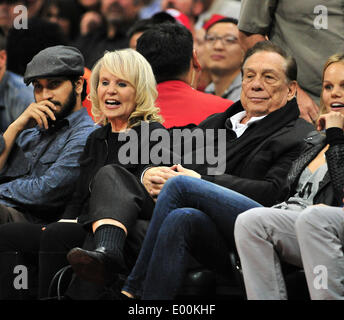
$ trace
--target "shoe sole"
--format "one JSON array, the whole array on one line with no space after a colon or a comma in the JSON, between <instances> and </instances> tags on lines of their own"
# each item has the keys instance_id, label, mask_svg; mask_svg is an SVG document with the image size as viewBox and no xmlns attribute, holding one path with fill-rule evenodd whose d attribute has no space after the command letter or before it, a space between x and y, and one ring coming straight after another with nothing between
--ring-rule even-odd
<instances>
[{"instance_id":1,"label":"shoe sole","mask_svg":"<svg viewBox=\"0 0 344 320\"><path fill-rule=\"evenodd\" d=\"M105 280L105 268L103 264L98 260L90 256L83 250L79 248L73 248L67 255L67 259L72 267L77 276L85 280L99 284L104 286Z\"/></svg>"}]
</instances>

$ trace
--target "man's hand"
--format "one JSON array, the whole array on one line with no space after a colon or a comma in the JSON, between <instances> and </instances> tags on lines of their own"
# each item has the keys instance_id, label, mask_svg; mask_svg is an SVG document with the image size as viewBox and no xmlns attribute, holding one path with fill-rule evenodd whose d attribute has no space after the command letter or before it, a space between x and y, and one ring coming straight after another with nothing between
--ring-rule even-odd
<instances>
[{"instance_id":1,"label":"man's hand","mask_svg":"<svg viewBox=\"0 0 344 320\"><path fill-rule=\"evenodd\" d=\"M35 126L37 123L40 127L44 126L48 130L48 120L49 118L55 121L56 119L53 111L57 111L59 107L56 107L51 101L45 100L38 103L31 103L21 115L13 122L9 126L2 136L5 142L5 147L3 151L0 156L0 170L3 168L7 161L9 155L15 143L16 139L21 132L25 129Z\"/></svg>"},{"instance_id":2,"label":"man's hand","mask_svg":"<svg viewBox=\"0 0 344 320\"><path fill-rule=\"evenodd\" d=\"M332 111L330 113L324 114L320 116L317 122L317 130L322 130L334 127L337 127L343 129L344 127L344 116L340 112Z\"/></svg>"},{"instance_id":3,"label":"man's hand","mask_svg":"<svg viewBox=\"0 0 344 320\"><path fill-rule=\"evenodd\" d=\"M174 165L170 167L163 167L165 166L151 168L146 171L143 177L143 183L146 189L149 193L154 199L158 196L166 181L170 178L181 174L176 171L177 165Z\"/></svg>"},{"instance_id":4,"label":"man's hand","mask_svg":"<svg viewBox=\"0 0 344 320\"><path fill-rule=\"evenodd\" d=\"M49 127L48 123L48 119L54 120L55 122L56 118L53 112L58 110L58 108L55 104L48 100L44 100L37 103L31 103L21 115L10 125L14 128L20 132L25 129L33 127L37 124L42 128L48 129Z\"/></svg>"},{"instance_id":5,"label":"man's hand","mask_svg":"<svg viewBox=\"0 0 344 320\"><path fill-rule=\"evenodd\" d=\"M255 34L242 31L239 31L239 35L238 40L239 38L239 43L241 47L244 51L245 52L252 47L258 42L264 41L267 40L267 37L263 35L259 34Z\"/></svg>"},{"instance_id":6,"label":"man's hand","mask_svg":"<svg viewBox=\"0 0 344 320\"><path fill-rule=\"evenodd\" d=\"M177 172L178 172L182 175L198 178L201 178L201 175L196 172L196 171L184 168L182 165L178 164L176 168Z\"/></svg>"},{"instance_id":7,"label":"man's hand","mask_svg":"<svg viewBox=\"0 0 344 320\"><path fill-rule=\"evenodd\" d=\"M300 117L311 123L315 123L318 117L319 113L319 107L307 93L297 85L297 102L299 107L300 113Z\"/></svg>"}]
</instances>

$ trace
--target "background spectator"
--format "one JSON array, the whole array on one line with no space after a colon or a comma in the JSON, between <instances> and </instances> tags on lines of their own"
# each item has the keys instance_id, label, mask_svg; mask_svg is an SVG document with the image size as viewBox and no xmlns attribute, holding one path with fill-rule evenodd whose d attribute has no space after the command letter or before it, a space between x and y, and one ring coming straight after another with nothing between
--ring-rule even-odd
<instances>
[{"instance_id":1,"label":"background spectator","mask_svg":"<svg viewBox=\"0 0 344 320\"><path fill-rule=\"evenodd\" d=\"M0 3L0 26L7 35L8 31L12 26L16 15L14 12L14 8L18 5L26 5L25 0L1 0Z\"/></svg>"},{"instance_id":2,"label":"background spectator","mask_svg":"<svg viewBox=\"0 0 344 320\"><path fill-rule=\"evenodd\" d=\"M101 0L101 5L100 9L101 13L104 18L104 23L100 28L95 31L79 37L75 42L75 46L78 47L83 54L85 58L86 67L91 69L96 61L101 58L106 50L113 50L128 47L128 39L126 34L128 30L138 18L139 11L142 7L142 0Z\"/></svg>"},{"instance_id":3,"label":"background spectator","mask_svg":"<svg viewBox=\"0 0 344 320\"><path fill-rule=\"evenodd\" d=\"M80 18L78 9L77 5L75 1L67 0L46 0L43 12L42 11L41 17L51 22L58 24L65 35L68 42L71 43L79 34L79 24Z\"/></svg>"},{"instance_id":4,"label":"background spectator","mask_svg":"<svg viewBox=\"0 0 344 320\"><path fill-rule=\"evenodd\" d=\"M212 83L207 86L205 92L214 94L233 101L236 101L240 99L242 78L241 75L241 65L243 57L243 51L238 40L239 32L237 25L237 20L230 18L224 18L213 23L206 31L205 40L204 59L206 67L209 71Z\"/></svg>"},{"instance_id":5,"label":"background spectator","mask_svg":"<svg viewBox=\"0 0 344 320\"><path fill-rule=\"evenodd\" d=\"M158 105L160 109L160 113L165 120L164 126L168 128L174 126L183 126L191 123L198 124L208 116L217 112L221 112L227 109L232 103L231 101L195 90L198 84L198 80L201 69L196 53L193 48L193 40L191 32L185 27L179 24L171 23L158 24L155 28L146 31L137 41L137 51L141 53L148 61L151 65L158 84Z\"/></svg>"},{"instance_id":6,"label":"background spectator","mask_svg":"<svg viewBox=\"0 0 344 320\"><path fill-rule=\"evenodd\" d=\"M28 86L24 85L23 77L7 70L7 65L6 38L4 33L0 28L0 131L4 132L11 123L33 102L34 102L33 89L32 85Z\"/></svg>"}]
</instances>

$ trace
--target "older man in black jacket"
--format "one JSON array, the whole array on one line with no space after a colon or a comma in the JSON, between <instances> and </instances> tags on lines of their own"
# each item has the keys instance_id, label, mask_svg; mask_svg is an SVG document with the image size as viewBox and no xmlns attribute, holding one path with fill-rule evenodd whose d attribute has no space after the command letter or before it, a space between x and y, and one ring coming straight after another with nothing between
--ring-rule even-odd
<instances>
[{"instance_id":1,"label":"older man in black jacket","mask_svg":"<svg viewBox=\"0 0 344 320\"><path fill-rule=\"evenodd\" d=\"M172 299L179 290L187 268L186 258L191 254L204 265L225 272L230 269L228 249L234 248L233 232L235 219L238 214L253 206L270 206L284 199L287 194L287 175L292 163L304 147L304 139L314 127L299 117L299 110L295 99L297 70L295 61L284 53L280 48L268 41L259 43L246 53L242 68L243 79L241 99L223 113L213 115L201 123L198 127L203 129L226 130L226 149L221 160L226 164L224 172L218 174L210 173L211 165L201 163L181 166L150 168L144 173L143 182L153 197L159 195L151 222L138 260L124 287L124 293L146 299ZM234 199L227 207L219 208L216 187L203 180L207 180L228 189L222 189L225 195L229 189L237 192L239 199ZM202 180L179 177L173 179L163 188L165 182L176 173L201 179ZM215 141L214 146L221 145ZM204 152L208 152L207 145Z\"/></svg>"},{"instance_id":2,"label":"older man in black jacket","mask_svg":"<svg viewBox=\"0 0 344 320\"><path fill-rule=\"evenodd\" d=\"M248 51L244 59L242 68L243 78L241 99L222 113L214 114L198 125L203 130L213 129L215 140L212 144L214 153L221 151L216 166L221 168L223 172L216 173L214 166L207 163L193 163L171 168L163 167L150 168L144 173L143 182L151 195L156 197L167 180L176 174L193 176L207 180L239 192L267 206L273 205L282 199L286 194L285 181L292 162L298 156L304 145L304 139L308 132L315 130L313 126L299 117L298 105L295 98L296 86L297 67L293 58L285 54L283 50L268 41L259 43ZM225 150L218 148L223 145L222 141L217 141L224 136L217 133L221 130L225 132ZM208 152L210 146L204 145L204 153ZM202 153L198 146L194 153Z\"/></svg>"}]
</instances>

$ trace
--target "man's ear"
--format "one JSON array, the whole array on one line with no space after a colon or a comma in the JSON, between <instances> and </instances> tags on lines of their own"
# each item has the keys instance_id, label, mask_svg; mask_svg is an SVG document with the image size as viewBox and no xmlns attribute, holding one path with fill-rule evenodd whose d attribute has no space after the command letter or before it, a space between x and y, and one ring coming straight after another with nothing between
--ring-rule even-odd
<instances>
[{"instance_id":1,"label":"man's ear","mask_svg":"<svg viewBox=\"0 0 344 320\"><path fill-rule=\"evenodd\" d=\"M202 69L197 57L196 50L193 50L193 55L190 64L190 68L192 67L192 75L190 84L191 86L192 87L196 89L199 83L199 81L201 74Z\"/></svg>"},{"instance_id":2,"label":"man's ear","mask_svg":"<svg viewBox=\"0 0 344 320\"><path fill-rule=\"evenodd\" d=\"M194 48L193 52L192 63L194 68L196 72L200 72L201 70L202 69L197 56L196 50Z\"/></svg>"},{"instance_id":3,"label":"man's ear","mask_svg":"<svg viewBox=\"0 0 344 320\"><path fill-rule=\"evenodd\" d=\"M297 82L295 81L290 81L288 84L288 91L287 100L289 101L296 96L297 86Z\"/></svg>"},{"instance_id":4,"label":"man's ear","mask_svg":"<svg viewBox=\"0 0 344 320\"><path fill-rule=\"evenodd\" d=\"M81 95L81 94L83 90L83 85L84 81L85 81L83 77L81 76L75 83L75 89L77 94Z\"/></svg>"},{"instance_id":5,"label":"man's ear","mask_svg":"<svg viewBox=\"0 0 344 320\"><path fill-rule=\"evenodd\" d=\"M6 66L7 60L7 54L6 50L0 50L0 68L2 68Z\"/></svg>"}]
</instances>

